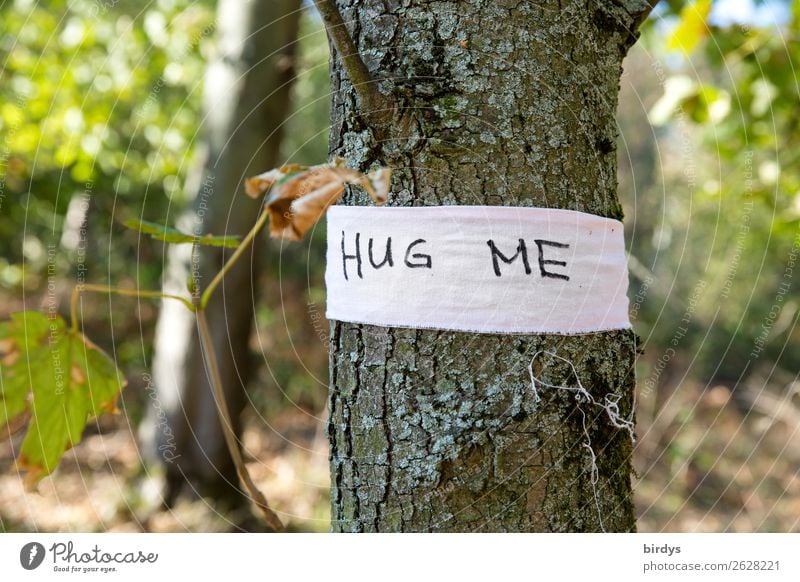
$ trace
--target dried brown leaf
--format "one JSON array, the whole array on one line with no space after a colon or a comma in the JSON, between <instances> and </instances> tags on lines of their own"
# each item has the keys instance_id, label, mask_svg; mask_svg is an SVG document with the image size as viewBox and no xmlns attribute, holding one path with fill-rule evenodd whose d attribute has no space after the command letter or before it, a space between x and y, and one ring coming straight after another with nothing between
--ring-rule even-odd
<instances>
[{"instance_id":1,"label":"dried brown leaf","mask_svg":"<svg viewBox=\"0 0 800 582\"><path fill-rule=\"evenodd\" d=\"M265 204L266 211L270 213L270 233L272 237L296 241L301 239L325 213L329 207L337 202L343 194L346 185L357 185L363 188L377 205L387 201L392 171L388 168L380 168L365 175L358 171L344 167L344 160L336 157L332 163L305 168L292 165L269 171L246 180L246 188L248 195L256 197L271 189Z\"/></svg>"},{"instance_id":2,"label":"dried brown leaf","mask_svg":"<svg viewBox=\"0 0 800 582\"><path fill-rule=\"evenodd\" d=\"M264 195L277 182L291 174L301 172L309 168L298 164L287 164L275 169L271 170L245 180L245 193L252 198L258 198Z\"/></svg>"}]
</instances>

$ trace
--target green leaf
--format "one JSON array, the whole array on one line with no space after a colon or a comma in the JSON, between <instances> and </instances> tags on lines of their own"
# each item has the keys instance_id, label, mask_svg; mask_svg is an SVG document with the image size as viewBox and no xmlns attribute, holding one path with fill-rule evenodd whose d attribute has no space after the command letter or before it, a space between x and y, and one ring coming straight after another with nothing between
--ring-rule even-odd
<instances>
[{"instance_id":1,"label":"green leaf","mask_svg":"<svg viewBox=\"0 0 800 582\"><path fill-rule=\"evenodd\" d=\"M112 412L116 410L115 401L126 382L112 360L82 334L68 329L64 320L58 316L49 317L39 312L28 311L12 314L10 321L0 322L0 435L30 413L30 422L21 449L18 466L27 470L26 483L32 484L55 470L64 452L78 443L89 420L105 411Z\"/></svg>"},{"instance_id":2,"label":"green leaf","mask_svg":"<svg viewBox=\"0 0 800 582\"><path fill-rule=\"evenodd\" d=\"M681 11L678 24L668 39L666 47L670 50L681 50L688 56L697 46L708 34L709 30L706 23L711 9L712 4L712 0L699 0L693 3L685 5Z\"/></svg>"},{"instance_id":3,"label":"green leaf","mask_svg":"<svg viewBox=\"0 0 800 582\"><path fill-rule=\"evenodd\" d=\"M169 243L181 244L182 243L193 243L201 245L217 247L226 247L233 248L238 246L240 242L240 237L236 236L216 236L208 234L203 236L199 236L188 234L174 228L150 222L134 219L130 219L123 222L126 227L149 235L154 239Z\"/></svg>"}]
</instances>

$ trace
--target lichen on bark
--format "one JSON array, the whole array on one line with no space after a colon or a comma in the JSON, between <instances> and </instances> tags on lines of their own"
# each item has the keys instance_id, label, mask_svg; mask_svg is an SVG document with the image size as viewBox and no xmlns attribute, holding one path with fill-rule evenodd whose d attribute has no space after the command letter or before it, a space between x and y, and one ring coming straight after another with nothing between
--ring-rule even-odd
<instances>
[{"instance_id":1,"label":"lichen on bark","mask_svg":"<svg viewBox=\"0 0 800 582\"><path fill-rule=\"evenodd\" d=\"M588 427L599 469L599 483L593 488L579 409L569 394L544 390L536 403L526 369L537 351L551 352L572 361L583 386L599 401L608 393L619 395L623 415L631 412L634 381L635 336L630 330L573 336L509 336L391 328L332 322L330 420L333 526L334 531L599 531L621 531L635 530L631 490L629 435L610 426L605 415L587 409ZM381 92L398 102L403 121L388 129L371 127L332 49L333 104L331 150L362 169L381 163L395 168L390 205L506 205L566 208L622 219L616 192L615 115L622 59L636 36L635 29L647 2L463 0L339 0L343 17ZM550 384L576 383L570 368L552 362L539 373ZM344 197L347 204L367 204L365 195L353 190Z\"/></svg>"}]
</instances>

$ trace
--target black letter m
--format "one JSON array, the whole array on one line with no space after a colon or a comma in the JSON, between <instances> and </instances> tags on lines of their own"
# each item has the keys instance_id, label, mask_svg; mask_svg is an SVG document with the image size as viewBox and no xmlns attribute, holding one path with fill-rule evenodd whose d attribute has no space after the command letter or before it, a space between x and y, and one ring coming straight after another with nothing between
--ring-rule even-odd
<instances>
[{"instance_id":1,"label":"black letter m","mask_svg":"<svg viewBox=\"0 0 800 582\"><path fill-rule=\"evenodd\" d=\"M523 239L519 239L519 243L515 254L510 258L505 256L496 246L493 240L489 239L487 243L491 251L495 276L500 277L501 273L498 259L506 264L510 264L517 259L517 257L521 255L524 268L526 274L531 274L531 269L529 264L525 242Z\"/></svg>"}]
</instances>

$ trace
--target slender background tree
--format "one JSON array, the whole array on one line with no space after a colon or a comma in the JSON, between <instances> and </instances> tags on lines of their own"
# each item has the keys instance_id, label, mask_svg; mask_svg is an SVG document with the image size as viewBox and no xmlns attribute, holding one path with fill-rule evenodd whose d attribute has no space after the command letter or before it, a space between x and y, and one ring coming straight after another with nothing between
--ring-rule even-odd
<instances>
[{"instance_id":1,"label":"slender background tree","mask_svg":"<svg viewBox=\"0 0 800 582\"><path fill-rule=\"evenodd\" d=\"M242 195L243 178L280 163L279 156L283 127L290 109L289 96L294 74L294 64L301 0L258 0L242 5L232 0L221 0L218 6L219 54L210 64L206 75L203 129L206 137L201 163L187 186L195 195L192 209L180 218L179 224L191 232L242 234L249 231L258 213L259 203ZM168 423L160 423L153 408L143 431L153 456L166 461L168 500L185 490L238 504L242 500L235 468L227 450L206 371L203 364L193 315L179 305L162 304L156 334L153 376ZM208 316L226 395L237 435L241 433L240 416L247 399L245 390L251 371L248 345L257 295L252 285L262 264L259 255L264 243L258 238L249 257L244 257L225 277L223 291L209 303ZM203 249L199 265L193 266L189 246L170 248L163 291L182 293L191 277L199 276L201 285L207 284L232 251Z\"/></svg>"}]
</instances>

